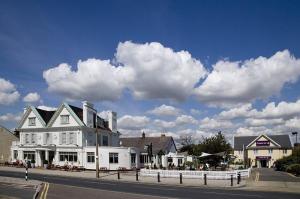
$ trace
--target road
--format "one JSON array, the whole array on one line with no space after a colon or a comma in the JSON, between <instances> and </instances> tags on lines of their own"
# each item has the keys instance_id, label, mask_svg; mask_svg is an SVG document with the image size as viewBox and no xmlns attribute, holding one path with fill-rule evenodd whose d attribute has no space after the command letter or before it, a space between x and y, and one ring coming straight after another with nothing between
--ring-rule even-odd
<instances>
[{"instance_id":1,"label":"road","mask_svg":"<svg viewBox=\"0 0 300 199\"><path fill-rule=\"evenodd\" d=\"M259 172L259 181L272 181L289 182L300 182L300 178L294 177L289 174L285 172L277 171L272 170L274 169L265 168L261 168L259 169L255 169L254 168L253 173Z\"/></svg>"},{"instance_id":2,"label":"road","mask_svg":"<svg viewBox=\"0 0 300 199\"><path fill-rule=\"evenodd\" d=\"M20 185L9 183L0 183L0 199L18 199L16 198L25 199L32 199L35 192L35 188L34 186Z\"/></svg>"},{"instance_id":3,"label":"road","mask_svg":"<svg viewBox=\"0 0 300 199\"><path fill-rule=\"evenodd\" d=\"M92 179L86 179L71 177L54 176L38 174L30 174L28 178L48 182L49 186L47 198L65 198L71 196L75 199L78 198L111 198L109 199L118 198L133 198L137 196L145 198L198 198L231 199L246 199L265 198L280 199L284 198L287 199L300 198L299 194L257 191L249 191L234 189L216 189L201 187L172 186L156 184L151 185L139 183L134 183ZM25 173L16 172L0 171L0 176L15 177L23 178Z\"/></svg>"}]
</instances>

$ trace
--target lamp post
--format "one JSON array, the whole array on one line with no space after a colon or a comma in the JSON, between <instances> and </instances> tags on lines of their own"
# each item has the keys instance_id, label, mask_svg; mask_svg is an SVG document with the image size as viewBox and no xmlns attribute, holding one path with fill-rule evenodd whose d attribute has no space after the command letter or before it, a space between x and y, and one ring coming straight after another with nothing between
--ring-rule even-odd
<instances>
[{"instance_id":1,"label":"lamp post","mask_svg":"<svg viewBox=\"0 0 300 199\"><path fill-rule=\"evenodd\" d=\"M98 147L99 149L98 136L98 128L97 115L97 111L96 113L96 178L99 178L99 154Z\"/></svg>"},{"instance_id":2,"label":"lamp post","mask_svg":"<svg viewBox=\"0 0 300 199\"><path fill-rule=\"evenodd\" d=\"M297 137L298 132L292 132L292 135L296 137L295 143L294 146L297 146L297 142L298 144L297 140L298 142Z\"/></svg>"}]
</instances>

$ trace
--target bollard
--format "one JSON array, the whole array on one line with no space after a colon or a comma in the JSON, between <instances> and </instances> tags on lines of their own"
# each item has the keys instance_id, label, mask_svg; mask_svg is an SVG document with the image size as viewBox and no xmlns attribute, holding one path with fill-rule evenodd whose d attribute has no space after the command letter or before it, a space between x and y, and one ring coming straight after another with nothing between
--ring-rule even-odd
<instances>
[{"instance_id":1,"label":"bollard","mask_svg":"<svg viewBox=\"0 0 300 199\"><path fill-rule=\"evenodd\" d=\"M180 173L180 184L182 184L182 173Z\"/></svg>"},{"instance_id":2,"label":"bollard","mask_svg":"<svg viewBox=\"0 0 300 199\"><path fill-rule=\"evenodd\" d=\"M157 179L159 183L160 181L160 172L157 173Z\"/></svg>"},{"instance_id":3,"label":"bollard","mask_svg":"<svg viewBox=\"0 0 300 199\"><path fill-rule=\"evenodd\" d=\"M241 178L241 173L239 171L237 178L237 184L240 184Z\"/></svg>"},{"instance_id":4,"label":"bollard","mask_svg":"<svg viewBox=\"0 0 300 199\"><path fill-rule=\"evenodd\" d=\"M231 175L231 186L233 186L233 175Z\"/></svg>"},{"instance_id":5,"label":"bollard","mask_svg":"<svg viewBox=\"0 0 300 199\"><path fill-rule=\"evenodd\" d=\"M138 171L136 171L136 181L138 181Z\"/></svg>"},{"instance_id":6,"label":"bollard","mask_svg":"<svg viewBox=\"0 0 300 199\"><path fill-rule=\"evenodd\" d=\"M28 166L26 165L25 178L26 182L28 179Z\"/></svg>"},{"instance_id":7,"label":"bollard","mask_svg":"<svg viewBox=\"0 0 300 199\"><path fill-rule=\"evenodd\" d=\"M204 185L207 185L207 174L204 174Z\"/></svg>"},{"instance_id":8,"label":"bollard","mask_svg":"<svg viewBox=\"0 0 300 199\"><path fill-rule=\"evenodd\" d=\"M118 181L120 178L120 172L118 170Z\"/></svg>"}]
</instances>

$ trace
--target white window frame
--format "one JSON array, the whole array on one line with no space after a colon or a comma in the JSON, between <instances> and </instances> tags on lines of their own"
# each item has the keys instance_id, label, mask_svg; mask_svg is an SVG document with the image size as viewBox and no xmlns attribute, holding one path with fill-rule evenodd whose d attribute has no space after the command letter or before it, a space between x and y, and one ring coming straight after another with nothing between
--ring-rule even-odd
<instances>
[{"instance_id":1,"label":"white window frame","mask_svg":"<svg viewBox=\"0 0 300 199\"><path fill-rule=\"evenodd\" d=\"M95 163L95 153L93 152L88 152L86 153L87 159L87 163Z\"/></svg>"},{"instance_id":2,"label":"white window frame","mask_svg":"<svg viewBox=\"0 0 300 199\"><path fill-rule=\"evenodd\" d=\"M118 153L109 153L109 163L112 164L118 164L119 162Z\"/></svg>"},{"instance_id":3,"label":"white window frame","mask_svg":"<svg viewBox=\"0 0 300 199\"><path fill-rule=\"evenodd\" d=\"M67 133L66 132L62 132L61 135L61 143L62 145L66 145L67 143Z\"/></svg>"},{"instance_id":4,"label":"white window frame","mask_svg":"<svg viewBox=\"0 0 300 199\"><path fill-rule=\"evenodd\" d=\"M29 117L28 120L28 126L36 126L36 117Z\"/></svg>"},{"instance_id":5,"label":"white window frame","mask_svg":"<svg viewBox=\"0 0 300 199\"><path fill-rule=\"evenodd\" d=\"M61 124L69 124L69 117L70 119L69 115L60 115L60 120Z\"/></svg>"}]
</instances>

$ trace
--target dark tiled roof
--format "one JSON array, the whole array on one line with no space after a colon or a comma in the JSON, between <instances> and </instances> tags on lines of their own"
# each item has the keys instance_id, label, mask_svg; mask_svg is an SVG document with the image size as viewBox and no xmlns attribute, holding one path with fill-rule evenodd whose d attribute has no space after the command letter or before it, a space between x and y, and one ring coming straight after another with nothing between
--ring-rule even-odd
<instances>
[{"instance_id":1,"label":"dark tiled roof","mask_svg":"<svg viewBox=\"0 0 300 199\"><path fill-rule=\"evenodd\" d=\"M55 111L48 111L37 108L36 109L42 118L45 122L47 124L50 120L53 115L54 115Z\"/></svg>"},{"instance_id":2,"label":"dark tiled roof","mask_svg":"<svg viewBox=\"0 0 300 199\"><path fill-rule=\"evenodd\" d=\"M245 147L249 144L255 139L259 136L235 136L234 139L234 150L243 150L243 145L245 145ZM280 145L283 148L292 148L292 145L289 136L290 135L284 134L280 135L266 135Z\"/></svg>"},{"instance_id":3,"label":"dark tiled roof","mask_svg":"<svg viewBox=\"0 0 300 199\"><path fill-rule=\"evenodd\" d=\"M153 154L157 154L161 149L164 152L168 153L172 145L176 145L175 144L172 137L168 136L162 136L158 137L132 137L120 138L121 144L121 146L128 147L134 147L138 148L141 152L145 152L146 154L147 150L145 149L145 145L150 145L148 144L152 143L152 150Z\"/></svg>"},{"instance_id":4,"label":"dark tiled roof","mask_svg":"<svg viewBox=\"0 0 300 199\"><path fill-rule=\"evenodd\" d=\"M69 105L69 106L78 117L82 122L83 120L83 109L81 108L76 107L71 105Z\"/></svg>"}]
</instances>

